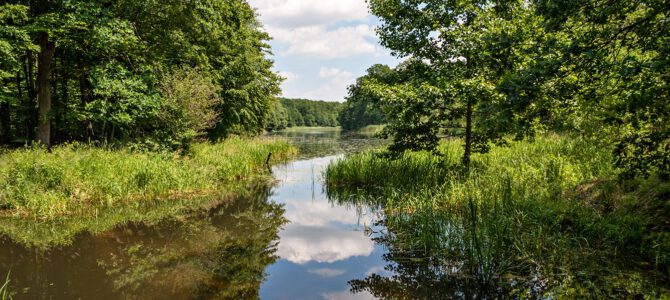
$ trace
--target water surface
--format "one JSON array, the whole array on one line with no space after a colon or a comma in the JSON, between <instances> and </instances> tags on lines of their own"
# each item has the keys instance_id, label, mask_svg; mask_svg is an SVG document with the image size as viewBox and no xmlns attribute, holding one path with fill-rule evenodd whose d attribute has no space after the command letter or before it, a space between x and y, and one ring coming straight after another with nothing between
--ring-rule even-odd
<instances>
[{"instance_id":1,"label":"water surface","mask_svg":"<svg viewBox=\"0 0 670 300\"><path fill-rule=\"evenodd\" d=\"M322 174L325 167L343 154L381 145L384 141L364 136L343 135L339 130L321 129L284 132L270 137L288 139L301 150L298 160L272 168L274 182L248 182L236 198L206 201L193 210L179 211L159 221L119 224L114 230L98 233L80 232L70 244L39 247L0 236L0 275L10 273L13 299L255 299L374 299L368 292L352 293L349 281L375 274L384 274L386 248L373 240L384 229L374 225L379 217L364 204L333 204L326 196ZM59 232L59 224L36 223L33 229L45 232ZM32 230L30 225L23 224L15 228Z\"/></svg>"}]
</instances>

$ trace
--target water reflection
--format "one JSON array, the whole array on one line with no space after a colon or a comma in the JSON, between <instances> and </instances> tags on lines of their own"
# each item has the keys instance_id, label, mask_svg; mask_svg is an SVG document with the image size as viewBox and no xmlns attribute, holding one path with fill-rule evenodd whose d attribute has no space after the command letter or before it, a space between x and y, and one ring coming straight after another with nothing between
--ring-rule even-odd
<instances>
[{"instance_id":1,"label":"water reflection","mask_svg":"<svg viewBox=\"0 0 670 300\"><path fill-rule=\"evenodd\" d=\"M271 197L274 201L284 204L286 217L290 223L279 233L280 239L277 253L281 259L267 270L268 280L261 288L261 299L375 299L370 293L351 293L347 282L352 278L356 278L383 267L384 247L375 243L370 235L373 229L382 230L374 225L379 216L365 204L338 204L330 202L325 192L323 172L329 163L338 158L341 154L381 145L384 141L355 136L342 136L338 130L324 132L289 132L284 135L300 147L304 159L274 168L273 172L279 181Z\"/></svg>"},{"instance_id":2,"label":"water reflection","mask_svg":"<svg viewBox=\"0 0 670 300\"><path fill-rule=\"evenodd\" d=\"M282 206L268 201L270 186L262 184L249 189L248 194L230 203L220 205L209 210L176 215L155 225L133 224L99 235L83 234L77 238L73 245L44 251L28 248L4 238L0 244L0 270L11 270L12 289L16 294L13 299L189 299L196 298L241 299L257 298L266 267L276 261L276 243L279 228L285 223Z\"/></svg>"}]
</instances>

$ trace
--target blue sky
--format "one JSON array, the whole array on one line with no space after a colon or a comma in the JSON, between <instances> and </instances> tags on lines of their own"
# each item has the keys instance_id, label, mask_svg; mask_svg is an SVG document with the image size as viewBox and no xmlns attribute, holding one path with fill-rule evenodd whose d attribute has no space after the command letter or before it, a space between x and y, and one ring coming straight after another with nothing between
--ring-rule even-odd
<instances>
[{"instance_id":1,"label":"blue sky","mask_svg":"<svg viewBox=\"0 0 670 300\"><path fill-rule=\"evenodd\" d=\"M276 71L286 79L282 85L283 97L332 101L343 101L349 85L354 83L356 78L365 74L367 68L376 63L381 63L396 66L399 61L390 55L388 50L379 45L379 41L374 32L374 28L378 23L377 19L369 14L365 0L249 0L250 4L257 9L265 29L274 38L270 43L273 49Z\"/></svg>"}]
</instances>

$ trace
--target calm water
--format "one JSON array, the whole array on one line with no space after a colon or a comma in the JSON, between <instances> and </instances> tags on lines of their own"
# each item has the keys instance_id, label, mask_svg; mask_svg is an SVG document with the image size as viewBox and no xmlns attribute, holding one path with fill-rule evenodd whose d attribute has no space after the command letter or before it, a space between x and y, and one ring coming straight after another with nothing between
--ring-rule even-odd
<instances>
[{"instance_id":1,"label":"calm water","mask_svg":"<svg viewBox=\"0 0 670 300\"><path fill-rule=\"evenodd\" d=\"M352 294L350 281L378 275L390 275L385 258L389 251L378 241L384 228L376 225L380 217L364 204L334 204L326 197L322 173L327 164L346 153L380 145L383 141L361 136L342 136L339 131L323 130L280 133L301 149L301 157L294 162L272 168L276 180L274 184L250 183L246 193L233 201L215 202L199 210L178 214L154 224L137 223L122 225L111 231L97 234L79 233L70 246L59 246L44 250L27 247L6 237L0 237L0 276L11 271L11 285L14 299L250 299L375 299L367 290Z\"/></svg>"}]
</instances>

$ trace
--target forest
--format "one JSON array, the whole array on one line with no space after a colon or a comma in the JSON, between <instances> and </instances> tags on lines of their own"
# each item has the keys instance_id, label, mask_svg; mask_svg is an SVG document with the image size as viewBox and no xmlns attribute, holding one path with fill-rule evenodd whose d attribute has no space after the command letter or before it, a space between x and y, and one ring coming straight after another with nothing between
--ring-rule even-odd
<instances>
[{"instance_id":1,"label":"forest","mask_svg":"<svg viewBox=\"0 0 670 300\"><path fill-rule=\"evenodd\" d=\"M293 127L335 127L339 126L338 117L341 107L341 103L335 102L318 101L303 99L293 99L279 98L272 108L268 119L267 130L272 131L280 130Z\"/></svg>"},{"instance_id":2,"label":"forest","mask_svg":"<svg viewBox=\"0 0 670 300\"><path fill-rule=\"evenodd\" d=\"M229 1L225 0L185 2L179 1L9 1L0 6L0 108L0 140L6 144L22 145L34 140L46 145L75 141L114 143L156 144L174 148L196 137L208 137L214 141L233 134L254 135L263 131L271 108L279 91L280 77L272 71L273 62L267 58L269 36L261 29L254 9L244 0Z\"/></svg>"}]
</instances>

